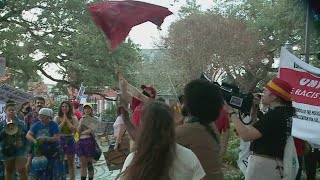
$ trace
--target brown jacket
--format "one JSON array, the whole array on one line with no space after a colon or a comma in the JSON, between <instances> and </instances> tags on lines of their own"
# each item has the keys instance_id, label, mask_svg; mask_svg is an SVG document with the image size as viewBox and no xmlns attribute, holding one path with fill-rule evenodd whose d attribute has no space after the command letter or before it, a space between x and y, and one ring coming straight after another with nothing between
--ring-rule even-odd
<instances>
[{"instance_id":1,"label":"brown jacket","mask_svg":"<svg viewBox=\"0 0 320 180\"><path fill-rule=\"evenodd\" d=\"M193 123L187 123L183 125L176 127L176 142L185 147L188 148L194 152L198 158L206 174L206 180L223 180L223 175L221 169L221 163L219 155L220 150L220 146L213 138L203 125L197 122Z\"/></svg>"}]
</instances>

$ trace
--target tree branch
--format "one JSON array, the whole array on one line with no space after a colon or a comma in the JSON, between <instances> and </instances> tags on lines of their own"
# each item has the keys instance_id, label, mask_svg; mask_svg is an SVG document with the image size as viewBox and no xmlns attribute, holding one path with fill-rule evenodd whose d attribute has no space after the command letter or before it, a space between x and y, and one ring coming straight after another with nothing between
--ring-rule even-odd
<instances>
[{"instance_id":1,"label":"tree branch","mask_svg":"<svg viewBox=\"0 0 320 180\"><path fill-rule=\"evenodd\" d=\"M78 89L78 86L75 84L71 82L65 80L59 79L54 78L47 73L45 72L46 71L41 68L43 67L37 67L37 71L38 69L44 76L53 81L60 83L69 85L74 88Z\"/></svg>"},{"instance_id":2,"label":"tree branch","mask_svg":"<svg viewBox=\"0 0 320 180\"><path fill-rule=\"evenodd\" d=\"M64 80L54 78L45 72L41 67L37 67L37 71L38 69L44 76L53 81L64 84L67 84L76 89L79 89L78 85L77 85L74 83ZM93 95L93 94L98 95L102 97L107 100L111 101L117 101L117 97L115 100L113 99L111 99L105 96L103 93L97 92L99 90L94 90L96 91L86 91L86 94Z\"/></svg>"}]
</instances>

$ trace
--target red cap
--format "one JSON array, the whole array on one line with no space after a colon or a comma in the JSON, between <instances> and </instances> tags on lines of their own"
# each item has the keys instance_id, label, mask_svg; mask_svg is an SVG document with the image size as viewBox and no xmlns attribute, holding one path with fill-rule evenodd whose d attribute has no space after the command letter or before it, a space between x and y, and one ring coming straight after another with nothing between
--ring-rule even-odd
<instances>
[{"instance_id":1,"label":"red cap","mask_svg":"<svg viewBox=\"0 0 320 180\"><path fill-rule=\"evenodd\" d=\"M75 101L72 101L72 105L77 108L80 106L79 102L77 100L73 100Z\"/></svg>"},{"instance_id":2,"label":"red cap","mask_svg":"<svg viewBox=\"0 0 320 180\"><path fill-rule=\"evenodd\" d=\"M292 97L291 93L293 88L292 87L289 83L279 78L275 78L271 80L270 80L266 86L266 88L274 94L288 101L292 101L293 98Z\"/></svg>"},{"instance_id":3,"label":"red cap","mask_svg":"<svg viewBox=\"0 0 320 180\"><path fill-rule=\"evenodd\" d=\"M146 89L151 91L152 95L150 96L153 98L157 97L156 96L156 91L154 87L143 85L141 85L141 89L144 90ZM153 97L152 96L153 94Z\"/></svg>"}]
</instances>

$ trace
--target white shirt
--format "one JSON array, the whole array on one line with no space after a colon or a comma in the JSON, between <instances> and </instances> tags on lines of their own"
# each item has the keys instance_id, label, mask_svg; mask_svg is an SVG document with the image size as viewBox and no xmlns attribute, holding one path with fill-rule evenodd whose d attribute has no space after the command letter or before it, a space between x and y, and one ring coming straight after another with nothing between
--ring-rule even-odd
<instances>
[{"instance_id":1,"label":"white shirt","mask_svg":"<svg viewBox=\"0 0 320 180\"><path fill-rule=\"evenodd\" d=\"M176 144L176 156L170 169L169 175L171 180L199 180L205 177L205 173L198 159L194 153L191 150L184 147L178 144ZM130 153L127 157L124 163L122 170L123 171L129 166L134 156L134 153Z\"/></svg>"},{"instance_id":2,"label":"white shirt","mask_svg":"<svg viewBox=\"0 0 320 180\"><path fill-rule=\"evenodd\" d=\"M124 122L122 117L120 114L120 117L119 115L113 125L114 133L114 137L117 137L120 130L121 129L117 126L123 124L124 124Z\"/></svg>"}]
</instances>

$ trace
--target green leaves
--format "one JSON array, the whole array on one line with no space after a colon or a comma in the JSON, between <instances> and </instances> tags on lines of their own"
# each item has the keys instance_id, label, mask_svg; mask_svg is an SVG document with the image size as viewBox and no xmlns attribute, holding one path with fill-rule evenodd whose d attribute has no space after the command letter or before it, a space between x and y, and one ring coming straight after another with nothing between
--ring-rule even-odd
<instances>
[{"instance_id":1,"label":"green leaves","mask_svg":"<svg viewBox=\"0 0 320 180\"><path fill-rule=\"evenodd\" d=\"M6 5L6 0L0 0L0 9L3 9Z\"/></svg>"},{"instance_id":2,"label":"green leaves","mask_svg":"<svg viewBox=\"0 0 320 180\"><path fill-rule=\"evenodd\" d=\"M87 11L87 1L69 0L62 1L58 0L46 1L41 1L32 0L28 1L11 1L5 9L5 13L0 15L0 37L4 43L0 44L0 53L8 59L8 66L15 71L12 77L12 81L25 84L30 80L41 80L37 74L38 69L47 76L54 80L56 78L55 74L60 74L64 78L56 80L61 84L70 85L76 88L81 82L85 82L88 86L88 91L93 93L102 91L107 86L116 86L117 80L114 76L114 65L119 64L123 66L124 72L131 71L129 64L140 60L138 53L138 47L129 40L121 45L118 49L111 51L108 47L108 43L102 32L93 24L92 20ZM53 64L59 65L60 69L55 73L44 71L45 66ZM66 86L59 85L62 89ZM18 75L23 73L25 76Z\"/></svg>"}]
</instances>

